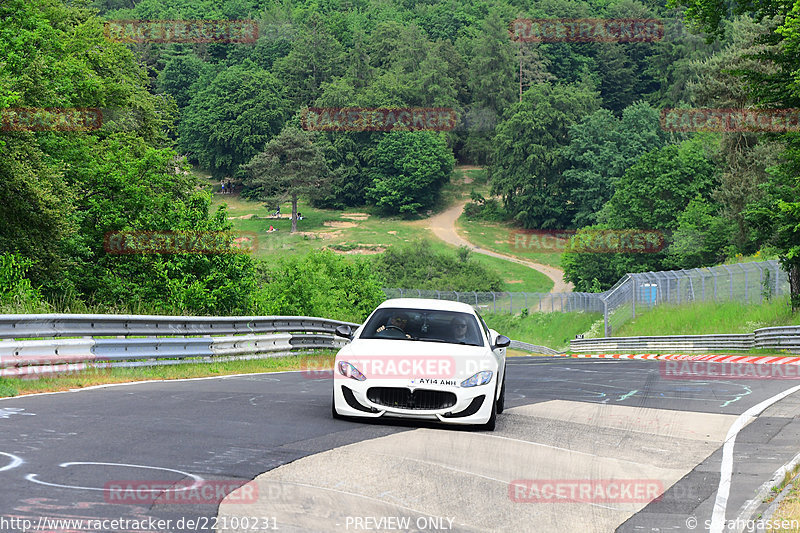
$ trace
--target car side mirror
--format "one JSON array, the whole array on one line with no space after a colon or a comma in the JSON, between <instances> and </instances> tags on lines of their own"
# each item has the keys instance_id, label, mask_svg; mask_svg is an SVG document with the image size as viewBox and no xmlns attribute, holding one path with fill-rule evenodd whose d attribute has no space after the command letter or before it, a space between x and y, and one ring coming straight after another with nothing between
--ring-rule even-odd
<instances>
[{"instance_id":1,"label":"car side mirror","mask_svg":"<svg viewBox=\"0 0 800 533\"><path fill-rule=\"evenodd\" d=\"M352 328L348 325L340 325L335 328L335 335L339 337L343 337L352 340Z\"/></svg>"},{"instance_id":2,"label":"car side mirror","mask_svg":"<svg viewBox=\"0 0 800 533\"><path fill-rule=\"evenodd\" d=\"M500 348L505 348L509 346L511 342L511 339L503 335L498 335L498 336L495 340L495 344L493 348L493 349Z\"/></svg>"}]
</instances>

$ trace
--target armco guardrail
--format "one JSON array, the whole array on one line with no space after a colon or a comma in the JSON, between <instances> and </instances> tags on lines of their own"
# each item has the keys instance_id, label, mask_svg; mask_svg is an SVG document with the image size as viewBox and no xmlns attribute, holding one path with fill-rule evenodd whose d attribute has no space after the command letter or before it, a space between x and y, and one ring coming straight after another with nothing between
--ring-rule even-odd
<instances>
[{"instance_id":1,"label":"armco guardrail","mask_svg":"<svg viewBox=\"0 0 800 533\"><path fill-rule=\"evenodd\" d=\"M514 340L512 340L509 348L522 350L534 353L538 353L550 355L557 355L562 353L545 346L537 345Z\"/></svg>"},{"instance_id":2,"label":"armco guardrail","mask_svg":"<svg viewBox=\"0 0 800 533\"><path fill-rule=\"evenodd\" d=\"M695 335L673 336L614 337L591 339L578 339L570 341L570 350L576 352L583 352L625 350L639 351L643 350L656 351L670 351L674 350L691 351L726 350L740 351L752 349L754 334L733 334L731 335Z\"/></svg>"},{"instance_id":3,"label":"armco guardrail","mask_svg":"<svg viewBox=\"0 0 800 533\"><path fill-rule=\"evenodd\" d=\"M730 334L621 337L611 337L592 339L575 339L570 342L570 349L574 352L587 352L620 350L641 351L710 351L714 350L733 351L742 351L754 349L767 349L777 351L783 350L800 354L800 326L760 328L751 334Z\"/></svg>"},{"instance_id":4,"label":"armco guardrail","mask_svg":"<svg viewBox=\"0 0 800 533\"><path fill-rule=\"evenodd\" d=\"M17 315L0 315L0 339L43 337L117 336L121 335L132 336L218 335L287 332L299 332L332 333L342 322L324 318L287 316L235 317L194 317L147 315L36 314Z\"/></svg>"},{"instance_id":5,"label":"armco guardrail","mask_svg":"<svg viewBox=\"0 0 800 533\"><path fill-rule=\"evenodd\" d=\"M774 327L762 328L755 331L754 346L756 348L779 350L786 350L792 353L796 353L800 354L800 326L785 326L781 327Z\"/></svg>"},{"instance_id":6,"label":"armco guardrail","mask_svg":"<svg viewBox=\"0 0 800 533\"><path fill-rule=\"evenodd\" d=\"M130 361L147 360L146 364L173 364L178 360L189 358L195 361L203 361L213 357L261 354L311 348L337 348L347 342L331 335L337 326L345 324L356 328L358 324L314 317L185 317L118 315L53 315L0 315L0 338L13 339L0 341L0 376L15 376L81 370L94 367L131 366ZM30 337L50 337L43 340L31 340Z\"/></svg>"}]
</instances>

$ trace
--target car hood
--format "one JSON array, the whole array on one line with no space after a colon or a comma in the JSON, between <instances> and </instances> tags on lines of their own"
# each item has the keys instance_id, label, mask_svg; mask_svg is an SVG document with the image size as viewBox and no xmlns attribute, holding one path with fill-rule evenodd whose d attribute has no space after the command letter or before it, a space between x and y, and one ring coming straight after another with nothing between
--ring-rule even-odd
<instances>
[{"instance_id":1,"label":"car hood","mask_svg":"<svg viewBox=\"0 0 800 533\"><path fill-rule=\"evenodd\" d=\"M475 346L433 342L389 339L356 339L342 349L339 353L357 356L375 356L379 355L392 356L405 356L412 355L429 356L480 357L490 354L487 346Z\"/></svg>"}]
</instances>

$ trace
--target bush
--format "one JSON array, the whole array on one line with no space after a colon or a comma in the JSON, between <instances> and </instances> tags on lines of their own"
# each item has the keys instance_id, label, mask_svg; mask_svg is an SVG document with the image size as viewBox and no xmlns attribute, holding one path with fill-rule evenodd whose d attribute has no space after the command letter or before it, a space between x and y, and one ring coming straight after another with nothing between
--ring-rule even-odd
<instances>
[{"instance_id":1,"label":"bush","mask_svg":"<svg viewBox=\"0 0 800 533\"><path fill-rule=\"evenodd\" d=\"M485 198L477 192L471 191L471 201L466 204L464 210L465 216L470 220L482 220L494 222L500 222L508 219L508 212L502 206L498 200L494 198Z\"/></svg>"},{"instance_id":2,"label":"bush","mask_svg":"<svg viewBox=\"0 0 800 533\"><path fill-rule=\"evenodd\" d=\"M456 253L438 252L433 249L429 241L424 240L410 244L390 247L376 261L376 270L383 272L388 287L456 291L502 291L503 282L499 274L472 260L468 249L463 247Z\"/></svg>"},{"instance_id":3,"label":"bush","mask_svg":"<svg viewBox=\"0 0 800 533\"><path fill-rule=\"evenodd\" d=\"M255 291L253 299L253 313L261 315L297 315L322 317L346 321L362 322L375 307L385 299L382 288L382 281L365 258L345 258L326 250L312 252L306 256L286 258L276 267L271 269L262 262L257 265L258 277L262 287Z\"/></svg>"},{"instance_id":4,"label":"bush","mask_svg":"<svg viewBox=\"0 0 800 533\"><path fill-rule=\"evenodd\" d=\"M43 310L44 304L38 291L25 276L32 262L15 254L5 253L0 256L0 307L12 307L14 312L21 312Z\"/></svg>"}]
</instances>

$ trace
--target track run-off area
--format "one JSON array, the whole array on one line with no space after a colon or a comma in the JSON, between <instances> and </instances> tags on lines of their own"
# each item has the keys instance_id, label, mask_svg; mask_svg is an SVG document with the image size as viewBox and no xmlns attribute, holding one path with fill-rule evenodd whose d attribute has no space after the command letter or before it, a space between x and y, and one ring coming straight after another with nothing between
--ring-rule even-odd
<instances>
[{"instance_id":1,"label":"track run-off area","mask_svg":"<svg viewBox=\"0 0 800 533\"><path fill-rule=\"evenodd\" d=\"M758 516L759 494L780 469L797 458L800 433L800 381L792 379L723 379L700 376L664 376L664 361L551 357L513 357L508 360L506 407L493 432L412 422L358 422L331 419L331 378L300 371L102 386L70 392L26 396L0 400L0 531L22 531L23 524L36 531L96 531L93 526L104 523L109 531L585 531L589 532L728 531L736 518ZM195 489L213 486L213 493Z\"/></svg>"}]
</instances>

